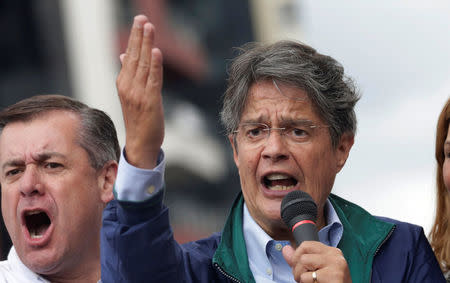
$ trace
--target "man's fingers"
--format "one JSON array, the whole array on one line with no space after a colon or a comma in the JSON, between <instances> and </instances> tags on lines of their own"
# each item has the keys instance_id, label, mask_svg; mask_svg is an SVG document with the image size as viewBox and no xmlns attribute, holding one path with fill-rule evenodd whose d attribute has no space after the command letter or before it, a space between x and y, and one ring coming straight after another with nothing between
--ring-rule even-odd
<instances>
[{"instance_id":1,"label":"man's fingers","mask_svg":"<svg viewBox=\"0 0 450 283\"><path fill-rule=\"evenodd\" d=\"M292 265L289 261L288 264L292 267L295 280L302 282L312 282L312 272L316 270L316 275L322 279L321 282L331 282L328 280L336 280L336 282L347 282L350 276L348 265L341 250L337 248L327 246L319 242L309 241L304 241L293 253L290 258ZM291 252L286 246L283 250L283 255ZM285 256L287 262L289 257Z\"/></svg>"},{"instance_id":2,"label":"man's fingers","mask_svg":"<svg viewBox=\"0 0 450 283\"><path fill-rule=\"evenodd\" d=\"M142 31L144 24L149 21L148 20L146 16L143 15L139 15L134 17L133 25L131 31L129 38L127 47L126 54L137 57L139 56L142 37Z\"/></svg>"},{"instance_id":3,"label":"man's fingers","mask_svg":"<svg viewBox=\"0 0 450 283\"><path fill-rule=\"evenodd\" d=\"M289 245L287 245L283 247L282 252L283 256L288 264L292 267L295 265L294 258L295 250Z\"/></svg>"},{"instance_id":4,"label":"man's fingers","mask_svg":"<svg viewBox=\"0 0 450 283\"><path fill-rule=\"evenodd\" d=\"M296 252L302 254L316 254L323 253L327 251L328 251L328 247L321 243L316 241L305 241L301 243L301 245L297 248Z\"/></svg>"},{"instance_id":5,"label":"man's fingers","mask_svg":"<svg viewBox=\"0 0 450 283\"><path fill-rule=\"evenodd\" d=\"M143 30L143 36L141 49L136 74L136 81L144 86L147 84L147 79L149 72L151 62L152 58L152 53L154 33L154 26L150 23L145 23Z\"/></svg>"},{"instance_id":6,"label":"man's fingers","mask_svg":"<svg viewBox=\"0 0 450 283\"><path fill-rule=\"evenodd\" d=\"M321 255L313 254L305 254L299 255L295 249L292 246L288 245L283 248L282 253L287 263L291 266L293 270L293 274L296 281L299 282L301 276L302 276L302 280L300 282L303 282L303 275L304 273L312 270L316 270L321 264Z\"/></svg>"},{"instance_id":7,"label":"man's fingers","mask_svg":"<svg viewBox=\"0 0 450 283\"><path fill-rule=\"evenodd\" d=\"M163 78L163 59L161 51L157 48L153 48L151 52L152 53L152 57L150 69L148 76L146 89L148 89L150 93L160 93L162 88Z\"/></svg>"},{"instance_id":8,"label":"man's fingers","mask_svg":"<svg viewBox=\"0 0 450 283\"><path fill-rule=\"evenodd\" d=\"M143 32L143 28L144 24L148 21L146 16L141 15L134 17L133 25L131 30L126 53L119 56L122 64L122 67L117 79L116 83L119 94L119 98L122 94L127 93L133 82L135 76L137 63L139 58L139 53L141 48Z\"/></svg>"},{"instance_id":9,"label":"man's fingers","mask_svg":"<svg viewBox=\"0 0 450 283\"><path fill-rule=\"evenodd\" d=\"M299 259L299 263L300 263L302 268L302 272L307 271L315 270L323 267L327 264L327 260L331 260L334 258L326 256L325 256L321 254L303 254Z\"/></svg>"},{"instance_id":10,"label":"man's fingers","mask_svg":"<svg viewBox=\"0 0 450 283\"><path fill-rule=\"evenodd\" d=\"M312 283L319 282L319 271L311 271L309 272L305 272L301 274L300 278L300 282L305 283ZM314 281L314 277L313 272L315 272L316 281ZM321 278L323 282L327 282L323 279L325 278Z\"/></svg>"},{"instance_id":11,"label":"man's fingers","mask_svg":"<svg viewBox=\"0 0 450 283\"><path fill-rule=\"evenodd\" d=\"M126 57L124 58L123 67L124 71L130 76L132 77L135 75L136 69L140 55L141 45L142 45L143 29L144 24L148 21L146 16L142 15L139 15L134 18L134 20L130 35L126 52Z\"/></svg>"}]
</instances>

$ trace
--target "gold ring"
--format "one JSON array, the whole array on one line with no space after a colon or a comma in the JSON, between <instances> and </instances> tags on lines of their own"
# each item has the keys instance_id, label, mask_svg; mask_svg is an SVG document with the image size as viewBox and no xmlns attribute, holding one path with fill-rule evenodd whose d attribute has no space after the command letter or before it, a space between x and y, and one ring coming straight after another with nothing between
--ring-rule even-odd
<instances>
[{"instance_id":1,"label":"gold ring","mask_svg":"<svg viewBox=\"0 0 450 283\"><path fill-rule=\"evenodd\" d=\"M313 271L312 274L313 282L318 282L317 278L317 274L316 271Z\"/></svg>"}]
</instances>

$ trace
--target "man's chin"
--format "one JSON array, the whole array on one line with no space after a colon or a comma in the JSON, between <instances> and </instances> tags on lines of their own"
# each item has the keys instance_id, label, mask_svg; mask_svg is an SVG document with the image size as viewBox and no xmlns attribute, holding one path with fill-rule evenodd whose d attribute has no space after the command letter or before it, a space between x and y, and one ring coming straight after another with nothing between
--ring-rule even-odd
<instances>
[{"instance_id":1,"label":"man's chin","mask_svg":"<svg viewBox=\"0 0 450 283\"><path fill-rule=\"evenodd\" d=\"M36 273L44 275L54 273L59 264L59 260L60 256L59 256L53 252L43 250L41 251L34 251L30 252L23 257L19 256L24 264L31 270Z\"/></svg>"},{"instance_id":2,"label":"man's chin","mask_svg":"<svg viewBox=\"0 0 450 283\"><path fill-rule=\"evenodd\" d=\"M281 202L282 201L274 200L269 200L271 201L266 201L265 205L264 214L265 219L266 219L275 224L278 223L282 223L280 210Z\"/></svg>"}]
</instances>

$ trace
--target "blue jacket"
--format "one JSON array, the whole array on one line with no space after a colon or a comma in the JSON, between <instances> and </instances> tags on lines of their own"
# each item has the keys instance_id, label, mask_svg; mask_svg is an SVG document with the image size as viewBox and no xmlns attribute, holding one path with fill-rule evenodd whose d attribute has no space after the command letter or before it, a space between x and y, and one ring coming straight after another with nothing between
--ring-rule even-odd
<instances>
[{"instance_id":1,"label":"blue jacket","mask_svg":"<svg viewBox=\"0 0 450 283\"><path fill-rule=\"evenodd\" d=\"M104 212L101 239L101 266L103 283L116 282L255 282L249 267L246 248L242 229L243 199L241 194L235 202L221 234L217 233L205 239L181 245L174 240L169 221L168 210L162 203L162 192L157 196L144 203L110 202ZM330 195L330 200L344 227L343 236L338 246L342 251L348 263L353 282L446 282L421 227L385 218L374 217L360 207L334 195Z\"/></svg>"}]
</instances>

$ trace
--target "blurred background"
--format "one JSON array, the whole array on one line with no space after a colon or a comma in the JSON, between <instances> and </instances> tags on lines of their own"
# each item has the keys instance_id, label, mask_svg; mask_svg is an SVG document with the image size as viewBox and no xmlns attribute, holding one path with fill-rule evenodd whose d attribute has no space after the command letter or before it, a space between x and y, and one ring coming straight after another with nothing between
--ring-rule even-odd
<instances>
[{"instance_id":1,"label":"blurred background","mask_svg":"<svg viewBox=\"0 0 450 283\"><path fill-rule=\"evenodd\" d=\"M166 203L169 207L176 238L181 242L199 238L221 229L232 202L240 188L238 176L218 118L221 96L225 88L227 63L236 55L232 48L250 41L270 42L281 39L295 39L306 43L341 62L349 75L356 81L362 95L356 109L359 124L354 146L346 165L337 178L334 192L364 207L371 213L395 218L423 226L428 234L434 217L435 187L434 141L437 118L444 103L450 95L450 2L446 0L428 2L415 0L365 2L354 0L333 1L291 0L193 0L189 1L173 0L16 0L0 2L0 108L36 94L57 93L73 97L109 113L118 128L121 145L124 145L124 131L120 107L115 88L115 80L120 68L118 56L125 49L129 29L135 14L146 14L157 29L156 44L164 53L164 98L166 121L166 137L163 145L167 159L166 180L167 184ZM11 244L2 225L2 258L7 254Z\"/></svg>"}]
</instances>

